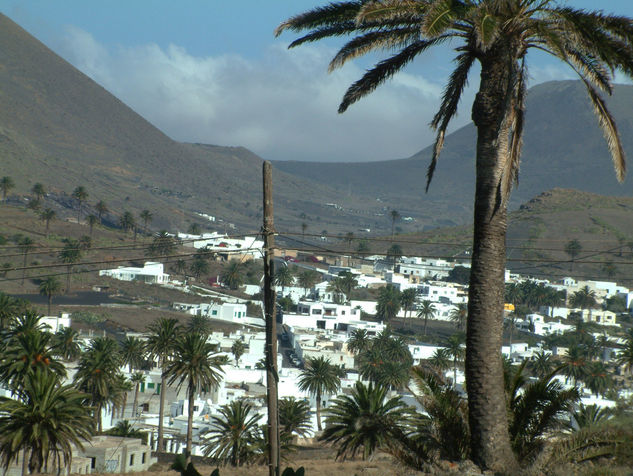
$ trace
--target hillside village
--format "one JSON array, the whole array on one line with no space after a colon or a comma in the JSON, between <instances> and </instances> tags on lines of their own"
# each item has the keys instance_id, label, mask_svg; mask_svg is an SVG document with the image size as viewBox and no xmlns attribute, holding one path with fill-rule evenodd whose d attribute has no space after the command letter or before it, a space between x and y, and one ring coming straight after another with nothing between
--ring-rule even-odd
<instances>
[{"instance_id":1,"label":"hillside village","mask_svg":"<svg viewBox=\"0 0 633 476\"><path fill-rule=\"evenodd\" d=\"M463 352L468 286L454 278L470 267L467 257L453 260L392 255L316 255L299 250L279 249L275 252L278 336L279 399L307 401L309 414L304 431L294 437L298 446L312 444L319 433L317 419L338 397L350 394L358 382L380 381L381 375L372 373L358 341L391 340L404 346L408 365L435 369L457 393L464 395ZM565 278L555 283L506 271L505 343L501 351L509 363L527 366L534 380L561 365L561 371L553 377L565 389L579 388L577 406L613 409L633 397L626 347L631 345L631 314L633 291L614 282ZM251 284L235 285L237 293L228 294L227 274L203 281L179 279L167 273L161 261L146 261L142 267L121 266L98 271L98 276L177 290L192 296L190 302L171 302L173 311L189 316L223 360L218 386L195 395L193 417L193 455L204 455L213 421L235 402L249 402L252 414L265 421L266 407L265 333L262 308L257 305L262 286ZM163 387L161 363L144 354L120 367L121 374L136 386L128 392L123 404L104 406L101 411L101 426L106 433L124 423L146 435L137 457L125 456L130 463L126 471L147 469L154 461L147 451L158 451L159 395L165 394L164 445L166 453L181 454L187 430L188 402L186 392L173 384ZM226 260L226 267L261 259L264 243L253 237L232 237L217 232L199 234L174 233L171 239L197 251L208 250L217 259ZM319 358L340 369L340 386L319 397L301 385L303 373ZM87 450L77 452L73 468L82 473L121 470L119 456L99 457ZM57 334L72 326L72 316L67 313L43 317L40 322ZM408 375L403 381L391 383L390 393L415 406ZM114 337L121 342L149 340L152 333L125 330ZM65 362L68 383L73 381L80 361ZM101 446L112 450L122 445L116 437L101 437ZM78 335L81 349L92 348L94 335ZM220 323L233 324L235 330L224 332L215 330ZM573 411L562 416L573 425ZM2 394L12 396L9 387Z\"/></svg>"}]
</instances>

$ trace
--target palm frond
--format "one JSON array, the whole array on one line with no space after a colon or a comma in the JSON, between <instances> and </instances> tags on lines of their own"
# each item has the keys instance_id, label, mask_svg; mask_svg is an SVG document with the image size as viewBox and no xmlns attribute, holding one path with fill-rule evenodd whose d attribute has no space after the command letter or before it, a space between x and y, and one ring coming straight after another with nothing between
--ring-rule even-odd
<instances>
[{"instance_id":1,"label":"palm frond","mask_svg":"<svg viewBox=\"0 0 633 476\"><path fill-rule=\"evenodd\" d=\"M365 73L361 79L352 84L345 94L338 110L339 113L343 113L349 106L375 90L381 84L398 72L418 55L430 47L439 44L449 38L449 34L427 40L421 40L411 44L395 55L387 59L380 62L371 69Z\"/></svg>"},{"instance_id":2,"label":"palm frond","mask_svg":"<svg viewBox=\"0 0 633 476\"><path fill-rule=\"evenodd\" d=\"M427 37L434 37L443 34L453 26L455 22L459 21L464 19L465 14L469 9L466 3L458 0L436 0L430 4L424 15L421 27L421 33Z\"/></svg>"},{"instance_id":3,"label":"palm frond","mask_svg":"<svg viewBox=\"0 0 633 476\"><path fill-rule=\"evenodd\" d=\"M511 131L510 150L506 157L506 162L502 171L501 194L501 198L505 203L509 197L513 184L518 184L520 161L523 143L524 120L525 108L525 101L527 93L527 66L523 59L521 66L521 70L518 78L512 111L512 122Z\"/></svg>"},{"instance_id":4,"label":"palm frond","mask_svg":"<svg viewBox=\"0 0 633 476\"><path fill-rule=\"evenodd\" d=\"M359 1L331 3L325 6L316 8L290 18L279 25L274 32L275 36L278 36L286 30L298 31L314 29L336 25L346 21L353 21L356 17L359 10L368 0L361 0Z\"/></svg>"},{"instance_id":5,"label":"palm frond","mask_svg":"<svg viewBox=\"0 0 633 476\"><path fill-rule=\"evenodd\" d=\"M626 172L626 161L624 152L616 124L603 99L591 84L587 80L583 80L588 92L594 110L604 134L609 150L611 154L617 179L620 183L624 180Z\"/></svg>"},{"instance_id":6,"label":"palm frond","mask_svg":"<svg viewBox=\"0 0 633 476\"><path fill-rule=\"evenodd\" d=\"M419 31L415 28L407 27L405 28L396 28L387 30L373 31L361 36L356 37L343 46L329 64L329 72L344 65L349 60L356 58L376 49L385 49L406 46L409 42L419 39Z\"/></svg>"},{"instance_id":7,"label":"palm frond","mask_svg":"<svg viewBox=\"0 0 633 476\"><path fill-rule=\"evenodd\" d=\"M426 191L427 193L443 146L446 130L451 120L456 114L461 96L468 82L468 75L473 64L476 58L470 52L460 54L456 59L457 66L452 73L448 83L443 93L442 102L438 111L431 122L433 128L439 128L434 146L432 159L427 171L427 176Z\"/></svg>"},{"instance_id":8,"label":"palm frond","mask_svg":"<svg viewBox=\"0 0 633 476\"><path fill-rule=\"evenodd\" d=\"M368 2L359 9L356 19L357 24L362 24L371 21L389 22L394 21L412 23L417 23L414 18L418 20L426 11L431 1L407 0L383 0L379 1L373 0Z\"/></svg>"}]
</instances>

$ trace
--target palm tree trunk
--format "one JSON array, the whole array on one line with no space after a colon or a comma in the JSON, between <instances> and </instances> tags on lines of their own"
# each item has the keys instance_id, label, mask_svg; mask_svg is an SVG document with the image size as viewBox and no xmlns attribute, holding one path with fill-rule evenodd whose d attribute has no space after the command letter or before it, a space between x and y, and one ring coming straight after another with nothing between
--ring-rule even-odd
<instances>
[{"instance_id":1,"label":"palm tree trunk","mask_svg":"<svg viewBox=\"0 0 633 476\"><path fill-rule=\"evenodd\" d=\"M136 417L138 401L139 386L139 382L137 382L135 388L134 400L133 402L132 417L134 418Z\"/></svg>"},{"instance_id":2,"label":"palm tree trunk","mask_svg":"<svg viewBox=\"0 0 633 476\"><path fill-rule=\"evenodd\" d=\"M157 452L161 454L164 450L164 440L163 436L164 430L164 425L163 421L164 419L165 397L166 390L165 386L166 380L166 376L163 370L167 362L161 362L161 383L159 411L158 440L157 438Z\"/></svg>"},{"instance_id":3,"label":"palm tree trunk","mask_svg":"<svg viewBox=\"0 0 633 476\"><path fill-rule=\"evenodd\" d=\"M188 419L187 423L186 446L185 453L186 463L184 464L188 465L191 461L192 441L193 420L195 389L191 387L188 392L189 401L188 402Z\"/></svg>"},{"instance_id":4,"label":"palm tree trunk","mask_svg":"<svg viewBox=\"0 0 633 476\"><path fill-rule=\"evenodd\" d=\"M483 469L512 473L517 464L510 442L503 379L503 370L500 351L502 340L504 301L505 243L507 220L507 206L505 200L500 200L499 187L509 151L508 136L509 132L507 99L516 79L517 68L516 55L511 45L504 45L482 59L480 88L473 106L473 120L478 130L476 170L476 186L474 218L473 250L469 291L466 357L465 365L471 436L471 456L474 462ZM510 71L509 62L515 66L516 70Z\"/></svg>"},{"instance_id":5,"label":"palm tree trunk","mask_svg":"<svg viewBox=\"0 0 633 476\"><path fill-rule=\"evenodd\" d=\"M317 429L320 433L322 431L321 418L321 397L320 393L317 393L316 398L316 407L317 425Z\"/></svg>"}]
</instances>

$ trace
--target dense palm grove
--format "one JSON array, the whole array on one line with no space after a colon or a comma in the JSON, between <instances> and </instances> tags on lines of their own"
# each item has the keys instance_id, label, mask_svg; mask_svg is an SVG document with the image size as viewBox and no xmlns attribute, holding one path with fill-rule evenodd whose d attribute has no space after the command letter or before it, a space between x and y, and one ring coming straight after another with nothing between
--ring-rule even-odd
<instances>
[{"instance_id":1,"label":"dense palm grove","mask_svg":"<svg viewBox=\"0 0 633 476\"><path fill-rule=\"evenodd\" d=\"M122 420L106 433L119 436L144 437L125 416L127 392L134 392L135 408L142 372L153 362L161 364L165 384L183 388L190 403L185 457L191 454L192 436L193 396L210 391L223 377L222 366L229 361L207 342L207 334L197 326L182 327L173 319L160 319L148 328L147 341L130 336L118 342L108 337L93 338L85 349L79 346L78 332L67 327L52 335L41 325L39 316L25 302L0 295L3 338L0 367L1 383L13 392L13 397L0 400L0 460L5 468L15 461L20 451L27 451L27 469L35 474L69 466L74 448L89 444L91 436L102 432L102 409L118 413ZM415 367L405 339L389 330L372 337L363 330L355 330L347 344L363 380L341 395L342 369L321 356L307 360L298 385L317 399L318 439L335 447L337 458L370 458L377 452L388 453L405 466L426 471L444 461L460 463L471 458L467 400L450 376L464 363L463 334L455 333L432 358ZM597 393L604 394L614 391L613 371L598 357L605 342L596 340L588 330L588 324L579 321L573 331L562 336L570 349L562 360L543 352L517 366L504 360L504 390L512 449L521 465L546 471L597 459L618 465L633 464L633 414L630 402L620 401L613 410L579 404L580 393L575 384L581 382ZM261 416L249 400L236 400L219 408L201 442L204 454L211 464L240 466L265 463L267 433ZM297 437L312 436L309 402L289 398L280 400L281 453L287 460L292 454ZM617 362L622 375L633 371L633 336L631 332ZM509 284L506 293L529 312L529 290L538 292L538 284L523 285L523 297ZM66 380L66 365L73 362L77 370L72 381ZM231 352L238 361L244 350L235 345ZM324 397L330 401L325 409L320 408ZM404 394L414 395L414 401L406 401ZM121 371L129 365L129 379ZM160 427L158 447L163 445Z\"/></svg>"}]
</instances>

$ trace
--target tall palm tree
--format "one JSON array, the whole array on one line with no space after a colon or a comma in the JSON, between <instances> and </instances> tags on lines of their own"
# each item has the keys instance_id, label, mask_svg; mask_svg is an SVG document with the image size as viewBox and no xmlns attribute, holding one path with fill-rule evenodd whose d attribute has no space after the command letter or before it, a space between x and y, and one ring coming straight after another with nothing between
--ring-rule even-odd
<instances>
[{"instance_id":1,"label":"tall palm tree","mask_svg":"<svg viewBox=\"0 0 633 476\"><path fill-rule=\"evenodd\" d=\"M215 354L215 346L207 342L207 335L187 334L177 340L174 345L174 358L168 365L166 371L169 376L168 384L177 384L178 391L186 383L188 399L188 415L185 456L187 464L191 461L194 403L196 392L206 392L218 386L221 381L223 372L222 365L226 363L226 357Z\"/></svg>"},{"instance_id":2,"label":"tall palm tree","mask_svg":"<svg viewBox=\"0 0 633 476\"><path fill-rule=\"evenodd\" d=\"M16 299L6 294L0 292L0 329L5 329L10 322L13 318L17 317L22 309L21 303Z\"/></svg>"},{"instance_id":3,"label":"tall palm tree","mask_svg":"<svg viewBox=\"0 0 633 476\"><path fill-rule=\"evenodd\" d=\"M357 382L350 395L343 395L336 398L326 411L326 427L319 439L333 444L337 449L336 458L353 457L360 452L364 461L371 456L375 451L388 445L394 427L398 427L408 417L408 408L399 396L387 398L388 391L386 387L374 386L371 382L368 386L361 382Z\"/></svg>"},{"instance_id":4,"label":"tall palm tree","mask_svg":"<svg viewBox=\"0 0 633 476\"><path fill-rule=\"evenodd\" d=\"M71 288L71 276L73 267L81 258L81 246L78 240L68 238L63 241L65 242L64 246L58 255L59 260L67 265L67 277L66 294L70 292Z\"/></svg>"},{"instance_id":5,"label":"tall palm tree","mask_svg":"<svg viewBox=\"0 0 633 476\"><path fill-rule=\"evenodd\" d=\"M82 403L86 396L69 385L62 385L56 375L43 372L36 372L28 377L21 388L16 391L16 400L0 396L0 458L5 472L12 461L17 460L18 455L22 450L25 461L28 454L28 470L34 474L42 473L43 469L48 467L49 461L58 469L58 475L64 469L70 469L73 447L83 449L83 442L89 442L93 432L94 424L90 415L90 409Z\"/></svg>"},{"instance_id":6,"label":"tall palm tree","mask_svg":"<svg viewBox=\"0 0 633 476\"><path fill-rule=\"evenodd\" d=\"M148 246L147 253L150 256L167 256L173 253L176 248L176 243L173 237L165 230L162 230L154 236L152 243Z\"/></svg>"},{"instance_id":7,"label":"tall palm tree","mask_svg":"<svg viewBox=\"0 0 633 476\"><path fill-rule=\"evenodd\" d=\"M395 223L400 217L400 213L396 210L394 209L389 212L389 215L391 219L391 239L393 242L394 235Z\"/></svg>"},{"instance_id":8,"label":"tall palm tree","mask_svg":"<svg viewBox=\"0 0 633 476\"><path fill-rule=\"evenodd\" d=\"M376 314L377 318L387 322L393 320L397 315L400 310L400 291L392 285L388 285L381 288L379 294L377 301Z\"/></svg>"},{"instance_id":9,"label":"tall palm tree","mask_svg":"<svg viewBox=\"0 0 633 476\"><path fill-rule=\"evenodd\" d=\"M435 368L438 373L442 374L451 367L451 360L452 356L449 350L445 348L438 348L434 353L429 360L429 364L434 368Z\"/></svg>"},{"instance_id":10,"label":"tall palm tree","mask_svg":"<svg viewBox=\"0 0 633 476\"><path fill-rule=\"evenodd\" d=\"M315 397L316 403L317 428L319 432L322 431L321 420L321 403L323 395L330 395L336 393L340 387L340 369L323 356L306 359L305 368L302 372L298 381L299 387L302 391L306 391Z\"/></svg>"},{"instance_id":11,"label":"tall palm tree","mask_svg":"<svg viewBox=\"0 0 633 476\"><path fill-rule=\"evenodd\" d=\"M136 221L133 214L129 211L125 211L121 216L119 220L119 224L122 230L126 233L136 228Z\"/></svg>"},{"instance_id":12,"label":"tall palm tree","mask_svg":"<svg viewBox=\"0 0 633 476\"><path fill-rule=\"evenodd\" d=\"M463 334L454 334L448 338L446 344L446 348L450 355L453 359L453 386L456 386L457 371L457 367L458 363L462 361L465 354L465 350L463 346L464 342L464 338Z\"/></svg>"},{"instance_id":13,"label":"tall palm tree","mask_svg":"<svg viewBox=\"0 0 633 476\"><path fill-rule=\"evenodd\" d=\"M625 343L624 347L620 353L616 362L620 366L624 368L628 368L629 372L633 371L633 336L630 336Z\"/></svg>"},{"instance_id":14,"label":"tall palm tree","mask_svg":"<svg viewBox=\"0 0 633 476\"><path fill-rule=\"evenodd\" d=\"M358 354L362 352L367 349L370 345L370 337L365 329L360 328L354 330L350 335L347 341L347 349L354 354Z\"/></svg>"},{"instance_id":15,"label":"tall palm tree","mask_svg":"<svg viewBox=\"0 0 633 476\"><path fill-rule=\"evenodd\" d=\"M304 297L312 287L319 281L320 275L317 271L307 269L298 274L298 283L304 290Z\"/></svg>"},{"instance_id":16,"label":"tall palm tree","mask_svg":"<svg viewBox=\"0 0 633 476\"><path fill-rule=\"evenodd\" d=\"M77 331L69 327L64 327L56 332L53 337L53 347L55 354L59 356L64 360L69 362L78 358L81 354L81 348L78 342L79 334Z\"/></svg>"},{"instance_id":17,"label":"tall palm tree","mask_svg":"<svg viewBox=\"0 0 633 476\"><path fill-rule=\"evenodd\" d=\"M140 369L143 365L145 361L145 356L146 350L144 341L136 337L129 336L120 342L120 353L123 364L130 366L130 372L134 372L134 370Z\"/></svg>"},{"instance_id":18,"label":"tall palm tree","mask_svg":"<svg viewBox=\"0 0 633 476\"><path fill-rule=\"evenodd\" d=\"M401 246L398 244L394 244L390 246L390 247L387 251L387 258L391 260L392 262L392 269L395 274L395 268L398 261L401 257L402 257L403 253Z\"/></svg>"},{"instance_id":19,"label":"tall palm tree","mask_svg":"<svg viewBox=\"0 0 633 476\"><path fill-rule=\"evenodd\" d=\"M282 297L285 292L285 288L292 285L295 280L294 274L288 265L282 265L277 268L273 281L276 286L282 286Z\"/></svg>"},{"instance_id":20,"label":"tall palm tree","mask_svg":"<svg viewBox=\"0 0 633 476\"><path fill-rule=\"evenodd\" d=\"M437 312L437 309L432 302L428 300L424 300L417 315L418 318L424 318L424 323L423 334L426 335L427 333L427 323L429 318L433 318Z\"/></svg>"},{"instance_id":21,"label":"tall palm tree","mask_svg":"<svg viewBox=\"0 0 633 476\"><path fill-rule=\"evenodd\" d=\"M49 208L46 208L40 212L40 219L45 222L46 239L47 238L49 237L49 230L50 222L54 220L56 217L56 213L53 209Z\"/></svg>"},{"instance_id":22,"label":"tall palm tree","mask_svg":"<svg viewBox=\"0 0 633 476\"><path fill-rule=\"evenodd\" d=\"M570 271L573 271L573 264L576 257L582 250L582 246L577 239L570 240L565 246L565 251L570 257Z\"/></svg>"},{"instance_id":23,"label":"tall palm tree","mask_svg":"<svg viewBox=\"0 0 633 476\"><path fill-rule=\"evenodd\" d=\"M153 214L148 210L146 209L141 211L139 216L143 222L143 227L146 233L148 233L148 225L153 219Z\"/></svg>"},{"instance_id":24,"label":"tall palm tree","mask_svg":"<svg viewBox=\"0 0 633 476\"><path fill-rule=\"evenodd\" d=\"M84 186L79 186L74 189L72 194L72 198L74 198L77 202L78 212L77 221L79 224L83 204L88 198L88 192Z\"/></svg>"},{"instance_id":25,"label":"tall palm tree","mask_svg":"<svg viewBox=\"0 0 633 476\"><path fill-rule=\"evenodd\" d=\"M10 190L12 190L15 186L15 184L12 178L8 176L3 176L0 180L0 190L2 193L3 199L6 203L7 196Z\"/></svg>"},{"instance_id":26,"label":"tall palm tree","mask_svg":"<svg viewBox=\"0 0 633 476\"><path fill-rule=\"evenodd\" d=\"M97 215L100 224L104 224L103 223L102 219L104 214L108 213L109 211L107 204L102 200L96 203L95 208L96 212L97 210Z\"/></svg>"},{"instance_id":27,"label":"tall palm tree","mask_svg":"<svg viewBox=\"0 0 633 476\"><path fill-rule=\"evenodd\" d=\"M597 304L595 291L591 290L588 286L585 286L578 291L573 293L569 300L569 304L574 307L583 309L582 310L595 308Z\"/></svg>"},{"instance_id":28,"label":"tall palm tree","mask_svg":"<svg viewBox=\"0 0 633 476\"><path fill-rule=\"evenodd\" d=\"M33 185L31 189L31 192L34 196L36 200L40 200L40 202L45 195L46 195L46 191L44 186L43 184L38 182Z\"/></svg>"},{"instance_id":29,"label":"tall palm tree","mask_svg":"<svg viewBox=\"0 0 633 476\"><path fill-rule=\"evenodd\" d=\"M542 378L551 373L554 368L554 363L551 354L547 354L543 351L540 351L535 354L533 359L528 362L528 367L538 378Z\"/></svg>"},{"instance_id":30,"label":"tall palm tree","mask_svg":"<svg viewBox=\"0 0 633 476\"><path fill-rule=\"evenodd\" d=\"M234 261L227 266L224 271L222 275L222 279L223 283L231 289L235 290L239 288L244 282L244 278L242 272L242 262Z\"/></svg>"},{"instance_id":31,"label":"tall palm tree","mask_svg":"<svg viewBox=\"0 0 633 476\"><path fill-rule=\"evenodd\" d=\"M582 348L576 344L568 348L567 354L563 358L564 365L562 372L566 377L566 382L571 378L575 387L578 380L582 379L586 376L587 368L587 363L585 354Z\"/></svg>"},{"instance_id":32,"label":"tall palm tree","mask_svg":"<svg viewBox=\"0 0 633 476\"><path fill-rule=\"evenodd\" d=\"M379 386L383 386L389 388L401 389L407 385L409 381L411 367L413 363L413 359L406 343L402 338L393 336L388 328L383 332L379 333L371 342L370 346L358 355L358 362L357 366L362 377L367 379Z\"/></svg>"},{"instance_id":33,"label":"tall palm tree","mask_svg":"<svg viewBox=\"0 0 633 476\"><path fill-rule=\"evenodd\" d=\"M89 236L92 238L94 226L98 223L99 223L99 220L97 216L93 214L89 214L86 218L86 222L88 223L89 227Z\"/></svg>"},{"instance_id":34,"label":"tall palm tree","mask_svg":"<svg viewBox=\"0 0 633 476\"><path fill-rule=\"evenodd\" d=\"M42 295L47 297L48 305L47 312L50 317L51 314L52 297L61 294L62 288L61 284L57 278L53 276L50 276L40 282L39 287L39 293Z\"/></svg>"},{"instance_id":35,"label":"tall palm tree","mask_svg":"<svg viewBox=\"0 0 633 476\"><path fill-rule=\"evenodd\" d=\"M23 254L23 270L21 284L24 285L25 276L27 263L27 257L28 253L34 250L36 246L35 242L29 237L22 237L17 244L18 247Z\"/></svg>"},{"instance_id":36,"label":"tall palm tree","mask_svg":"<svg viewBox=\"0 0 633 476\"><path fill-rule=\"evenodd\" d=\"M585 384L596 396L600 395L604 395L607 390L612 387L613 383L610 373L603 362L596 361L588 363L585 375L582 377Z\"/></svg>"},{"instance_id":37,"label":"tall palm tree","mask_svg":"<svg viewBox=\"0 0 633 476\"><path fill-rule=\"evenodd\" d=\"M110 409L117 405L122 395L118 386L120 373L119 368L121 361L117 343L112 338L100 337L93 340L87 350L81 355L74 378L76 387L88 395L87 401L93 409L94 418L98 433L102 432L102 409Z\"/></svg>"},{"instance_id":38,"label":"tall palm tree","mask_svg":"<svg viewBox=\"0 0 633 476\"><path fill-rule=\"evenodd\" d=\"M258 423L262 416L257 414L251 404L243 400L239 399L224 405L219 409L219 416L212 416L210 424L209 436L203 441L204 455L210 457L215 462L221 464L229 464L236 467L249 463L255 453L258 434Z\"/></svg>"},{"instance_id":39,"label":"tall palm tree","mask_svg":"<svg viewBox=\"0 0 633 476\"><path fill-rule=\"evenodd\" d=\"M134 386L134 397L133 404L132 417L135 418L138 410L138 397L140 384L144 382L146 376L141 372L135 372L130 376L130 380Z\"/></svg>"},{"instance_id":40,"label":"tall palm tree","mask_svg":"<svg viewBox=\"0 0 633 476\"><path fill-rule=\"evenodd\" d=\"M405 313L405 318L407 317L407 313L409 313L413 310L416 300L416 296L417 292L415 288L408 288L401 292L400 299L401 305Z\"/></svg>"},{"instance_id":41,"label":"tall palm tree","mask_svg":"<svg viewBox=\"0 0 633 476\"><path fill-rule=\"evenodd\" d=\"M232 345L231 348L231 352L234 356L236 365L239 365L239 361L242 355L246 352L247 348L246 344L241 340L235 340Z\"/></svg>"},{"instance_id":42,"label":"tall palm tree","mask_svg":"<svg viewBox=\"0 0 633 476\"><path fill-rule=\"evenodd\" d=\"M164 419L165 399L167 376L167 364L173 356L175 343L180 338L181 330L178 325L178 321L173 318L160 318L149 326L147 330L149 335L146 344L146 350L153 360L157 360L161 373L161 383L158 432L157 441L157 450L159 453L164 451L163 433L164 431Z\"/></svg>"},{"instance_id":43,"label":"tall palm tree","mask_svg":"<svg viewBox=\"0 0 633 476\"><path fill-rule=\"evenodd\" d=\"M446 131L455 115L469 75L476 63L481 67L479 87L472 109L472 118L477 129L476 180L472 265L469 292L466 371L468 383L472 454L474 461L483 468L507 470L517 464L510 444L503 391L503 365L498 351L502 340L503 292L506 249L507 205L513 183L517 180L522 141L527 80L527 52L537 50L555 56L577 73L585 86L612 155L618 179L623 180L625 169L624 153L615 123L600 92L610 93L616 68L631 76L633 72L633 25L629 19L562 6L554 0L405 1L389 0L367 0L332 3L285 20L276 30L277 35L286 30L307 31L306 35L291 43L291 47L333 36L357 35L341 48L330 64L331 69L338 68L349 60L374 51L397 50L395 54L378 63L348 89L339 107L339 113L370 93L421 54L435 46L448 42L454 49L456 66L442 95L440 107L431 124L438 132L427 176L427 190L443 145Z\"/></svg>"},{"instance_id":44,"label":"tall palm tree","mask_svg":"<svg viewBox=\"0 0 633 476\"><path fill-rule=\"evenodd\" d=\"M459 303L453 307L449 314L449 319L456 324L457 329L461 331L466 329L467 325L468 315L468 305L465 303Z\"/></svg>"}]
</instances>

